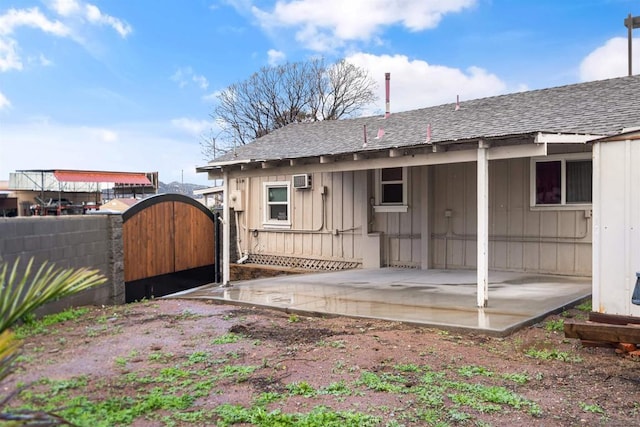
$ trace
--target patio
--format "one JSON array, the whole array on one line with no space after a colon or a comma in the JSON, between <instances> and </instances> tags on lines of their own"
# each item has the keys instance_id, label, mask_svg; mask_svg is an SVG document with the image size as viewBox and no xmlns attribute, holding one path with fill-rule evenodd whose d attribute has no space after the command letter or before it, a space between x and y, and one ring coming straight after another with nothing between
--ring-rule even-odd
<instances>
[{"instance_id":1,"label":"patio","mask_svg":"<svg viewBox=\"0 0 640 427\"><path fill-rule=\"evenodd\" d=\"M476 270L427 270L386 268L368 270L362 269L286 276L237 282L230 287L221 287L214 283L168 296L168 298L191 298L212 300L220 303L266 307L293 313L319 315L333 315L390 320L450 330L474 331L492 335L504 336L518 329L535 323L549 314L559 311L591 296L591 277L571 277L496 271L489 271L489 306L483 309L476 307Z\"/></svg>"}]
</instances>

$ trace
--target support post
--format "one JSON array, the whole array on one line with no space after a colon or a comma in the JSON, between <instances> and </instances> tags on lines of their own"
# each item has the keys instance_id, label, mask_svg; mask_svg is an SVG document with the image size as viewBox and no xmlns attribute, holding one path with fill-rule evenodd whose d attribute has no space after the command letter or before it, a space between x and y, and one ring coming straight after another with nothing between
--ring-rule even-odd
<instances>
[{"instance_id":1,"label":"support post","mask_svg":"<svg viewBox=\"0 0 640 427\"><path fill-rule=\"evenodd\" d=\"M223 265L223 286L228 286L230 283L230 218L229 191L229 177L228 172L225 171L223 175L223 242L223 247L222 251L223 259L222 263Z\"/></svg>"},{"instance_id":2,"label":"support post","mask_svg":"<svg viewBox=\"0 0 640 427\"><path fill-rule=\"evenodd\" d=\"M429 202L430 192L430 166L426 165L420 168L422 187L422 191L420 203L421 231L421 270L428 270L430 267L430 245L431 241L430 220L430 206Z\"/></svg>"},{"instance_id":3,"label":"support post","mask_svg":"<svg viewBox=\"0 0 640 427\"><path fill-rule=\"evenodd\" d=\"M477 162L477 307L484 308L488 306L488 231L489 223L488 219L489 213L488 197L489 189L489 180L487 151L488 146L485 141L480 140L478 145Z\"/></svg>"}]
</instances>

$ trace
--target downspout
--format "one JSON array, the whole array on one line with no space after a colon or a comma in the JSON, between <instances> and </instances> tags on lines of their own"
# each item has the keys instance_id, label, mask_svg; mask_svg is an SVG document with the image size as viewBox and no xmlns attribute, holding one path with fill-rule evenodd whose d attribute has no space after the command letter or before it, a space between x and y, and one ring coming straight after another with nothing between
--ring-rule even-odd
<instances>
[{"instance_id":1,"label":"downspout","mask_svg":"<svg viewBox=\"0 0 640 427\"><path fill-rule=\"evenodd\" d=\"M242 239L240 238L241 232L245 242L249 242L249 237L247 228L248 216L248 212L250 212L250 191L251 185L250 178L246 178L245 189L245 200L243 201L244 205L244 213L245 223L243 227L241 224L239 218L239 212L236 212L236 228L237 246L238 258L236 262L238 264L242 264L248 260L249 256L249 250L242 251L241 244Z\"/></svg>"}]
</instances>

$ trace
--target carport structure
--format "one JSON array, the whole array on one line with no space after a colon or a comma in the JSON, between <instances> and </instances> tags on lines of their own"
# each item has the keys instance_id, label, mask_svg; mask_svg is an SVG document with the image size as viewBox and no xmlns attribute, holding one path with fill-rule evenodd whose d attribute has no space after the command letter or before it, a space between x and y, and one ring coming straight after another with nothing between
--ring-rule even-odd
<instances>
[{"instance_id":1,"label":"carport structure","mask_svg":"<svg viewBox=\"0 0 640 427\"><path fill-rule=\"evenodd\" d=\"M70 199L82 210L83 205L92 205L96 207L102 202L102 191L106 190L115 197L118 193L122 196L129 194L149 195L157 193L158 183L158 172L126 172L56 169L31 169L29 170L20 170L10 174L9 189L17 195L20 211L19 216L28 215L29 206L35 204L44 205L49 200L57 200L59 205L62 199Z\"/></svg>"}]
</instances>

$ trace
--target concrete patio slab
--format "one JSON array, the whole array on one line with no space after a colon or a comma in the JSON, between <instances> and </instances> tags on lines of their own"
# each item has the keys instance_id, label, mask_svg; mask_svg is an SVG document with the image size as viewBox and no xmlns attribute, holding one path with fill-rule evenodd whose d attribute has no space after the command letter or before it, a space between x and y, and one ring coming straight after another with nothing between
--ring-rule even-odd
<instances>
[{"instance_id":1,"label":"concrete patio slab","mask_svg":"<svg viewBox=\"0 0 640 427\"><path fill-rule=\"evenodd\" d=\"M476 307L476 272L472 270L421 270L386 268L373 270L359 269L335 272L294 275L238 282L229 287L212 284L168 296L170 298L186 298L207 299L222 303L268 307L296 313L323 315L336 315L397 321L452 330L471 330L493 335L504 336L520 328L534 323L551 313L572 305L591 295L591 278L531 274L511 272L491 271L489 275L489 307L482 309Z\"/></svg>"}]
</instances>

